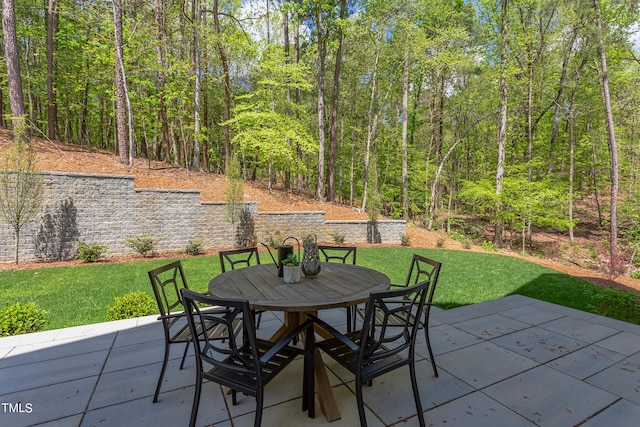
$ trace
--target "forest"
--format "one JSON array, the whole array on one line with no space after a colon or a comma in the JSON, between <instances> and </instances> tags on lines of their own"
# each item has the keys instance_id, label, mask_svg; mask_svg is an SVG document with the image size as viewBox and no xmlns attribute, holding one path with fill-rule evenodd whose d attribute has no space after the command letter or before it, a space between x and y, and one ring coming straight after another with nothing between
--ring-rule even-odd
<instances>
[{"instance_id":1,"label":"forest","mask_svg":"<svg viewBox=\"0 0 640 427\"><path fill-rule=\"evenodd\" d=\"M501 246L507 232L521 236L522 250L536 228L552 228L572 236L581 219L579 206L587 200L594 208L612 265L628 262L640 242L640 19L637 0L124 0L100 1L60 0L3 0L3 60L0 72L0 125L55 140L112 150L129 167L147 167L139 158L153 159L218 174L237 169L244 180L265 180L272 186L304 190L322 200L343 202L366 211L374 221L378 214L412 219L427 227L471 233L469 217L493 224L493 244Z\"/></svg>"}]
</instances>

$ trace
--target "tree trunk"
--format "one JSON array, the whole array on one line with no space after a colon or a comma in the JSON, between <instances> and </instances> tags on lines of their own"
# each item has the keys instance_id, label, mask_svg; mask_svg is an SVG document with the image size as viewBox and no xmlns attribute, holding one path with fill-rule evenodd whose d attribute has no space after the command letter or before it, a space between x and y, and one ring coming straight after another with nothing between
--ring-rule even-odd
<instances>
[{"instance_id":1,"label":"tree trunk","mask_svg":"<svg viewBox=\"0 0 640 427\"><path fill-rule=\"evenodd\" d=\"M318 37L317 70L317 84L318 132L319 143L318 164L318 176L316 184L316 193L315 198L321 201L324 197L324 171L325 163L324 159L325 153L325 110L324 87L325 61L325 51L324 38L322 34L323 29L322 12L322 3L318 3L316 11L316 20Z\"/></svg>"},{"instance_id":2,"label":"tree trunk","mask_svg":"<svg viewBox=\"0 0 640 427\"><path fill-rule=\"evenodd\" d=\"M288 0L283 0L283 37L285 61L287 65L291 63L290 51L289 28L289 14L287 6ZM286 109L285 113L287 117L292 116L291 107L291 87L288 75L285 87L285 91ZM291 172L287 169L284 173L284 188L291 188ZM291 147L292 143L290 138L286 142L287 146Z\"/></svg>"},{"instance_id":3,"label":"tree trunk","mask_svg":"<svg viewBox=\"0 0 640 427\"><path fill-rule=\"evenodd\" d=\"M580 71L586 62L585 58L577 69L576 79L575 84L571 93L569 109L568 113L570 146L569 180L569 195L568 218L570 222L569 231L569 239L572 244L574 241L573 213L574 201L574 189L575 167L575 149L577 141L575 127L576 115L575 96L578 89Z\"/></svg>"},{"instance_id":4,"label":"tree trunk","mask_svg":"<svg viewBox=\"0 0 640 427\"><path fill-rule=\"evenodd\" d=\"M231 97L228 60L227 59L226 52L222 43L222 36L219 23L219 17L218 12L219 2L218 0L214 0L213 5L214 31L217 36L216 41L216 45L223 69L223 75L224 95L225 99L224 106L224 119L226 123L231 117ZM231 156L230 133L230 128L228 124L223 125L224 139L224 146L225 156L224 169L225 173L228 173Z\"/></svg>"},{"instance_id":5,"label":"tree trunk","mask_svg":"<svg viewBox=\"0 0 640 427\"><path fill-rule=\"evenodd\" d=\"M29 137L26 127L24 101L21 75L20 70L20 59L16 31L15 13L13 0L3 0L2 5L2 21L4 44L4 53L6 62L12 125L14 133L14 139L28 141Z\"/></svg>"},{"instance_id":6,"label":"tree trunk","mask_svg":"<svg viewBox=\"0 0 640 427\"><path fill-rule=\"evenodd\" d=\"M618 153L609 86L606 52L603 37L603 29L599 6L599 0L594 0L594 6L596 19L598 43L598 49L600 57L601 67L601 80L604 105L606 116L608 142L611 159L611 167L610 171L611 183L610 208L610 271L612 275L616 274L615 267L618 260L617 235L618 234L617 213L617 201L619 186Z\"/></svg>"},{"instance_id":7,"label":"tree trunk","mask_svg":"<svg viewBox=\"0 0 640 427\"><path fill-rule=\"evenodd\" d=\"M500 90L500 119L498 139L498 155L496 173L496 192L498 199L496 210L496 214L499 215L502 208L500 200L502 196L502 187L504 176L504 166L506 145L507 129L507 103L508 99L507 94L507 84L506 77L508 64L507 53L507 41L508 5L507 0L502 0L502 11L501 15L502 19L500 43L501 71L499 84ZM504 225L500 219L496 217L496 223L494 239L494 244L500 248L502 245L502 236Z\"/></svg>"},{"instance_id":8,"label":"tree trunk","mask_svg":"<svg viewBox=\"0 0 640 427\"><path fill-rule=\"evenodd\" d=\"M376 51L374 63L374 67L371 82L371 93L369 102L367 138L365 150L363 188L363 195L361 209L365 212L366 206L368 189L369 173L371 149L372 143L377 125L377 115L374 110L376 104L375 100L377 95L377 76L380 53L379 43L380 43L382 36L380 31L377 36L376 45Z\"/></svg>"},{"instance_id":9,"label":"tree trunk","mask_svg":"<svg viewBox=\"0 0 640 427\"><path fill-rule=\"evenodd\" d=\"M408 131L408 108L409 86L409 53L407 49L405 52L404 62L403 83L402 118L402 199L402 215L405 220L408 216L408 147L407 143Z\"/></svg>"},{"instance_id":10,"label":"tree trunk","mask_svg":"<svg viewBox=\"0 0 640 427\"><path fill-rule=\"evenodd\" d=\"M115 51L115 73L116 95L116 109L117 113L116 117L117 137L118 141L117 144L120 162L122 164L128 164L128 145L126 111L125 79L122 52L122 5L121 0L113 0Z\"/></svg>"},{"instance_id":11,"label":"tree trunk","mask_svg":"<svg viewBox=\"0 0 640 427\"><path fill-rule=\"evenodd\" d=\"M55 140L59 139L57 117L57 106L54 86L55 64L54 60L55 40L55 35L58 29L58 13L56 0L49 0L47 14L47 39L46 43L47 47L47 90L48 106L47 110L48 126L48 139Z\"/></svg>"},{"instance_id":12,"label":"tree trunk","mask_svg":"<svg viewBox=\"0 0 640 427\"><path fill-rule=\"evenodd\" d=\"M341 66L342 52L344 40L344 32L339 25L338 46L336 54L333 88L333 94L330 129L330 147L329 151L327 200L332 201L335 199L334 176L335 175L337 142L338 113L339 101L339 87ZM348 0L341 0L340 17L341 21L345 20L348 7Z\"/></svg>"},{"instance_id":13,"label":"tree trunk","mask_svg":"<svg viewBox=\"0 0 640 427\"><path fill-rule=\"evenodd\" d=\"M299 18L299 14L297 10L294 13L294 63L297 65L300 61L300 55ZM304 185L304 176L302 173L298 173L296 177L295 187L299 189L303 189ZM295 101L297 105L301 104L301 90L298 84L295 90ZM297 151L298 157L301 162L303 159L303 154L301 149L298 144ZM299 118L299 114L300 113L296 112L296 117Z\"/></svg>"},{"instance_id":14,"label":"tree trunk","mask_svg":"<svg viewBox=\"0 0 640 427\"><path fill-rule=\"evenodd\" d=\"M549 160L548 175L552 174L554 169L555 155L555 145L556 147L559 124L559 118L561 109L558 103L562 95L566 83L567 69L575 41L577 37L577 27L574 26L564 54L561 76L560 79L558 92L556 96L554 104L555 104L551 138L549 150Z\"/></svg>"},{"instance_id":15,"label":"tree trunk","mask_svg":"<svg viewBox=\"0 0 640 427\"><path fill-rule=\"evenodd\" d=\"M157 66L156 77L156 88L159 100L159 113L161 125L161 145L163 148L164 161L169 164L171 160L169 141L169 131L165 96L164 51L165 22L165 14L164 12L165 4L164 0L154 0L154 6L156 25L156 37L157 41L156 48L156 62Z\"/></svg>"},{"instance_id":16,"label":"tree trunk","mask_svg":"<svg viewBox=\"0 0 640 427\"><path fill-rule=\"evenodd\" d=\"M194 79L193 108L194 124L192 168L196 169L200 169L200 148L201 116L201 92L200 59L200 27L201 15L200 2L194 0L193 5L193 22L192 55L192 63Z\"/></svg>"}]
</instances>

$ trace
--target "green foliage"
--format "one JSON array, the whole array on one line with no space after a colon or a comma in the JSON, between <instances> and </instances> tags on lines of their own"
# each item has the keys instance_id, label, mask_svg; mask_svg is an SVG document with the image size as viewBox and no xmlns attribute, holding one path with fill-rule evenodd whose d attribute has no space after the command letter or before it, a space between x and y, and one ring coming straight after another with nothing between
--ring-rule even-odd
<instances>
[{"instance_id":1,"label":"green foliage","mask_svg":"<svg viewBox=\"0 0 640 427\"><path fill-rule=\"evenodd\" d=\"M107 308L107 320L119 320L145 316L153 314L157 311L157 304L151 296L144 292L131 292L119 297L115 297L112 305Z\"/></svg>"},{"instance_id":2,"label":"green foliage","mask_svg":"<svg viewBox=\"0 0 640 427\"><path fill-rule=\"evenodd\" d=\"M282 259L282 264L288 266L297 266L299 265L299 261L297 255L293 253L292 253L288 255L288 257L283 260Z\"/></svg>"},{"instance_id":3,"label":"green foliage","mask_svg":"<svg viewBox=\"0 0 640 427\"><path fill-rule=\"evenodd\" d=\"M499 198L496 192L495 186L490 180L481 180L478 182L464 181L462 184L462 188L458 196L459 199L464 202L471 212L485 219L493 219L496 208L498 204Z\"/></svg>"},{"instance_id":4,"label":"green foliage","mask_svg":"<svg viewBox=\"0 0 640 427\"><path fill-rule=\"evenodd\" d=\"M638 324L638 319L640 319L640 295L634 292L627 292L615 289L610 289L594 288L588 287L586 292L590 298L589 309L594 312L600 315Z\"/></svg>"},{"instance_id":5,"label":"green foliage","mask_svg":"<svg viewBox=\"0 0 640 427\"><path fill-rule=\"evenodd\" d=\"M635 279L640 279L640 270L635 270L637 271L633 271L630 275L630 277L634 278Z\"/></svg>"},{"instance_id":6,"label":"green foliage","mask_svg":"<svg viewBox=\"0 0 640 427\"><path fill-rule=\"evenodd\" d=\"M124 239L124 243L138 253L145 257L149 254L154 257L157 244L163 239L161 239L146 235L141 236L131 237Z\"/></svg>"},{"instance_id":7,"label":"green foliage","mask_svg":"<svg viewBox=\"0 0 640 427\"><path fill-rule=\"evenodd\" d=\"M498 250L498 249L494 244L493 242L488 241L484 241L482 245L483 250L487 251L488 252L497 252Z\"/></svg>"},{"instance_id":8,"label":"green foliage","mask_svg":"<svg viewBox=\"0 0 640 427\"><path fill-rule=\"evenodd\" d=\"M282 244L282 240L283 240L277 233L276 235L268 234L266 240L267 238L267 245L271 248L276 249Z\"/></svg>"},{"instance_id":9,"label":"green foliage","mask_svg":"<svg viewBox=\"0 0 640 427\"><path fill-rule=\"evenodd\" d=\"M400 236L401 245L404 246L410 246L410 240L409 236L405 233L401 233Z\"/></svg>"},{"instance_id":10,"label":"green foliage","mask_svg":"<svg viewBox=\"0 0 640 427\"><path fill-rule=\"evenodd\" d=\"M96 262L99 258L105 254L108 248L108 245L94 244L89 244L82 242L78 242L77 253L78 258L86 262Z\"/></svg>"},{"instance_id":11,"label":"green foliage","mask_svg":"<svg viewBox=\"0 0 640 427\"><path fill-rule=\"evenodd\" d=\"M204 245L204 241L200 239L197 239L193 240L189 240L185 248L185 253L189 255L195 256L200 254Z\"/></svg>"},{"instance_id":12,"label":"green foliage","mask_svg":"<svg viewBox=\"0 0 640 427\"><path fill-rule=\"evenodd\" d=\"M0 309L0 336L9 336L41 331L46 322L46 311L38 307L33 301L25 304L18 302Z\"/></svg>"},{"instance_id":13,"label":"green foliage","mask_svg":"<svg viewBox=\"0 0 640 427\"><path fill-rule=\"evenodd\" d=\"M270 44L261 54L256 69L256 86L254 91L237 97L233 117L221 125L229 125L234 131L232 143L241 150L243 155L257 158L262 167L294 173L304 173L308 171L307 164L299 157L299 153L306 155L316 154L318 150L317 144L308 126L308 122L303 119L307 114L302 105L287 101L282 95L287 85L293 90L297 88L303 90L312 88L306 79L311 70L302 62L297 63L286 61L282 49Z\"/></svg>"},{"instance_id":14,"label":"green foliage","mask_svg":"<svg viewBox=\"0 0 640 427\"><path fill-rule=\"evenodd\" d=\"M346 237L346 233L342 232L332 232L334 233L330 233L330 234L332 237L335 244L340 245L344 244L345 239Z\"/></svg>"}]
</instances>

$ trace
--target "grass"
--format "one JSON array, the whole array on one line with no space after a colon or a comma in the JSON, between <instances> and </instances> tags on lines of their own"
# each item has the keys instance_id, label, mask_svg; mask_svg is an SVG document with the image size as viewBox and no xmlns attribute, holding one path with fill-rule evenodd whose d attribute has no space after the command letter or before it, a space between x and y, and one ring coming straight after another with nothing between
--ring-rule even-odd
<instances>
[{"instance_id":1,"label":"grass","mask_svg":"<svg viewBox=\"0 0 640 427\"><path fill-rule=\"evenodd\" d=\"M607 290L568 275L524 260L496 254L438 249L421 249L402 247L358 248L358 264L376 269L388 275L393 283L403 283L414 252L439 261L443 264L434 300L436 305L446 309L518 294L635 323L640 323L640 298L638 294ZM170 260L150 260L142 262L114 264L91 264L76 266L0 272L0 307L19 301L24 303L32 301L47 311L47 330L105 321L108 307L116 297L136 290L152 294L147 271L170 262ZM220 272L218 256L184 257L182 261L190 288L200 292L205 291L209 280ZM263 254L262 262L272 262L267 254Z\"/></svg>"}]
</instances>

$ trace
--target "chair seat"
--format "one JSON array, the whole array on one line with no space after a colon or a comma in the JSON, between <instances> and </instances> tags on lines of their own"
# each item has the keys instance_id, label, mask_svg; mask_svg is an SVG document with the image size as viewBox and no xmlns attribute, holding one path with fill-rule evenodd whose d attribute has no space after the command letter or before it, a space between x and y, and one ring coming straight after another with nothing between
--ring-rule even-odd
<instances>
[{"instance_id":1,"label":"chair seat","mask_svg":"<svg viewBox=\"0 0 640 427\"><path fill-rule=\"evenodd\" d=\"M394 326L401 327L407 322L406 315L404 312L397 313L390 316L388 321L385 321L383 314L379 312L375 312L375 325L378 326L385 324L388 326ZM365 308L357 307L357 313L364 319L365 312ZM418 323L419 330L424 327L424 320L421 318ZM409 321L413 322L415 317L411 313ZM393 301L388 305L393 306ZM396 304L401 304L400 300Z\"/></svg>"},{"instance_id":2,"label":"chair seat","mask_svg":"<svg viewBox=\"0 0 640 427\"><path fill-rule=\"evenodd\" d=\"M314 344L327 354L336 360L351 372L356 373L358 366L359 350L353 350L342 341L335 338L333 338ZM390 356L386 353L390 350L385 346L380 344L378 352L386 354L384 358L375 361L375 356L370 356L369 364L361 368L363 382L367 382L371 379L393 370L401 366L408 364L408 359L399 355ZM361 330L345 334L346 337L360 348L362 338ZM370 339L366 346L370 348L378 344L377 340Z\"/></svg>"},{"instance_id":3,"label":"chair seat","mask_svg":"<svg viewBox=\"0 0 640 427\"><path fill-rule=\"evenodd\" d=\"M173 326L180 321L185 321L184 325L176 329L174 333L171 337L171 342L176 343L184 342L187 343L191 341L191 335L188 324L186 320L186 314L178 315L169 323ZM208 322L206 325L207 337L211 340L220 340L227 339L229 336L226 326L218 325ZM236 335L239 331L240 325L240 321L233 321L233 334ZM202 339L202 328L199 326L199 338ZM215 310L210 311L219 312Z\"/></svg>"},{"instance_id":4,"label":"chair seat","mask_svg":"<svg viewBox=\"0 0 640 427\"><path fill-rule=\"evenodd\" d=\"M242 392L249 395L255 396L256 390L258 385L256 381L256 362L253 358L251 350L248 346L244 346L239 349L240 356L230 356L219 362L214 362L213 358L202 358L210 364L219 363L206 372L203 373L203 377L210 380L224 385L234 390ZM262 382L267 383L277 375L294 359L303 353L302 349L298 349L291 347L285 347L275 356L261 366L262 371ZM261 357L274 347L274 343L266 340L256 339L258 353L258 357ZM229 369L232 365L237 369ZM242 362L239 357L243 358Z\"/></svg>"}]
</instances>

